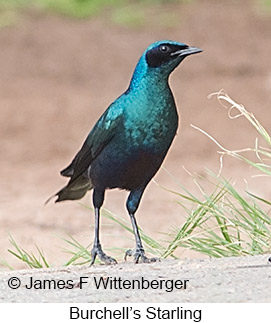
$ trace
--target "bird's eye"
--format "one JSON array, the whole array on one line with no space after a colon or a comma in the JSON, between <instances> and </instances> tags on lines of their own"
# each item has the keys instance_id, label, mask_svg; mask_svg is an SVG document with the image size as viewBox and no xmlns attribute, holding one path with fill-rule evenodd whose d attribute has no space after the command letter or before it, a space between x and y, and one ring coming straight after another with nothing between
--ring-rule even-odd
<instances>
[{"instance_id":1,"label":"bird's eye","mask_svg":"<svg viewBox=\"0 0 271 323\"><path fill-rule=\"evenodd\" d=\"M164 53L168 53L169 51L169 46L165 45L161 45L159 48L160 52Z\"/></svg>"}]
</instances>

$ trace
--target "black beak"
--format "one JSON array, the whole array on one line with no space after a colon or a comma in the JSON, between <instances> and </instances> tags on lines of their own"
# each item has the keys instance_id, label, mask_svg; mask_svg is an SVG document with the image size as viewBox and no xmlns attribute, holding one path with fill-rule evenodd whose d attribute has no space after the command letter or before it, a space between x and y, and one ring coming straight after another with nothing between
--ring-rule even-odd
<instances>
[{"instance_id":1,"label":"black beak","mask_svg":"<svg viewBox=\"0 0 271 323\"><path fill-rule=\"evenodd\" d=\"M184 57L192 54L196 54L202 52L203 50L199 48L190 46L184 49L179 50L173 53L171 53L171 57L172 56Z\"/></svg>"}]
</instances>

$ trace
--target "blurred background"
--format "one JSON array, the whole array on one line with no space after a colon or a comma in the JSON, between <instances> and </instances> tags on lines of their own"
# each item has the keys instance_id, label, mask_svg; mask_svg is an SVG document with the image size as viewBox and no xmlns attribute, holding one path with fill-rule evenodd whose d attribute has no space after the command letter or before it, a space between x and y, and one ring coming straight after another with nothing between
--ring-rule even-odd
<instances>
[{"instance_id":1,"label":"blurred background","mask_svg":"<svg viewBox=\"0 0 271 323\"><path fill-rule=\"evenodd\" d=\"M70 201L56 205L52 203L44 207L44 201L67 182L58 172L68 165L97 119L111 102L127 88L134 68L141 54L149 44L157 40L168 39L179 41L202 48L203 54L190 57L172 74L170 81L181 118L178 134L161 170L155 178L157 183L171 190L179 190L178 182L193 193L198 190L191 176L184 170L206 177L205 168L217 173L220 166L217 146L208 138L189 125L194 124L210 134L225 147L232 150L254 146L257 133L244 118L230 120L225 109L214 98L208 99L209 94L223 89L234 99L255 115L268 131L271 125L271 37L271 1L265 0L159 0L35 0L0 0L0 136L1 140L0 177L0 257L5 259L16 268L22 265L7 251L10 247L9 234L27 250L35 250L35 243L42 249L51 264L60 265L68 258L62 249L66 245L61 238L71 234L84 245L91 243L93 238L93 213L80 204L91 206L91 194L87 195L80 203ZM177 202L178 198L152 182L147 189L137 215L139 225L151 236L157 239L165 239L161 232L169 232L173 226L180 226L184 220L182 211ZM242 188L270 200L271 182L255 176L255 172L238 160L228 157L224 161L222 175L233 180ZM128 248L133 247L133 235L107 219L102 219L102 243L106 249L114 247ZM105 207L114 213L128 220L125 207L127 192L107 191ZM197 256L187 250L181 257L192 257Z\"/></svg>"}]
</instances>

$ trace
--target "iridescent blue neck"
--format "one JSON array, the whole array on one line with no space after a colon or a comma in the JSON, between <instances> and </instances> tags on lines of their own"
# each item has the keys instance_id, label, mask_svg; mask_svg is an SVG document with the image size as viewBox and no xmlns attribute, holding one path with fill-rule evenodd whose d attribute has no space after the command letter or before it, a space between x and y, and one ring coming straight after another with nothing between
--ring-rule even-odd
<instances>
[{"instance_id":1,"label":"iridescent blue neck","mask_svg":"<svg viewBox=\"0 0 271 323\"><path fill-rule=\"evenodd\" d=\"M155 86L166 87L168 86L168 81L169 73L161 70L158 68L149 68L146 62L145 56L143 53L143 56L142 56L137 64L132 77L129 87L130 90L134 90L138 88L146 87L146 89L153 85Z\"/></svg>"}]
</instances>

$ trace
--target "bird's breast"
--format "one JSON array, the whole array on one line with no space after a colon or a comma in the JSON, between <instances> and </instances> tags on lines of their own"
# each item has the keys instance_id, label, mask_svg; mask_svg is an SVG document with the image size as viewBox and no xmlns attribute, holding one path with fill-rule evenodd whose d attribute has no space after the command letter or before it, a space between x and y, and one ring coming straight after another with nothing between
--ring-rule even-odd
<instances>
[{"instance_id":1,"label":"bird's breast","mask_svg":"<svg viewBox=\"0 0 271 323\"><path fill-rule=\"evenodd\" d=\"M135 111L132 117L129 117L125 123L125 136L127 141L131 146L135 147L139 147L148 149L152 149L157 152L162 151L168 148L174 137L176 133L178 124L178 118L175 106L170 109L162 109L157 111L156 112L154 108L152 111L146 111L146 113L142 113L139 111Z\"/></svg>"}]
</instances>

